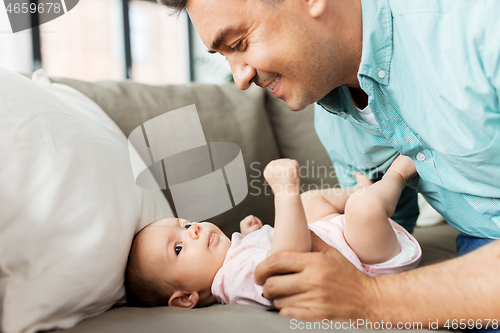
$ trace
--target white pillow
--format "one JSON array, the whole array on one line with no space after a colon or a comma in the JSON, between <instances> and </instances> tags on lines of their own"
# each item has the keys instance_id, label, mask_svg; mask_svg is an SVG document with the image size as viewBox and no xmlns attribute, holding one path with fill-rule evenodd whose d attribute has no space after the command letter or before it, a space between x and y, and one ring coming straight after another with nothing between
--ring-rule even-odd
<instances>
[{"instance_id":1,"label":"white pillow","mask_svg":"<svg viewBox=\"0 0 500 333\"><path fill-rule=\"evenodd\" d=\"M144 190L135 185L130 163L127 139L118 127L95 103L79 92L65 85L51 84L43 72L37 72L32 81L16 73L0 68L0 331L9 333L26 332L56 328L69 328L84 318L102 313L124 297L124 272L130 245L134 234L146 225L157 219L174 215L160 190Z\"/></svg>"}]
</instances>

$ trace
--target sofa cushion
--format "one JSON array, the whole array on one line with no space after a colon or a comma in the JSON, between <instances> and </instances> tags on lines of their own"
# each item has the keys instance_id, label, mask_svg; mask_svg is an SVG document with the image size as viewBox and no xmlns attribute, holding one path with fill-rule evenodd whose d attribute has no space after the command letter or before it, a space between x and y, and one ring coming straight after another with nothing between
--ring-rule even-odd
<instances>
[{"instance_id":1,"label":"sofa cushion","mask_svg":"<svg viewBox=\"0 0 500 333\"><path fill-rule=\"evenodd\" d=\"M332 163L325 149L319 139L314 128L314 108L312 104L301 111L290 111L282 100L274 96L266 90L266 103L269 116L278 144L281 156L297 159L301 167L300 172L303 191L319 188L330 188L338 185Z\"/></svg>"},{"instance_id":2,"label":"sofa cushion","mask_svg":"<svg viewBox=\"0 0 500 333\"><path fill-rule=\"evenodd\" d=\"M459 233L456 229L452 228L448 223L441 224L423 227L416 227L413 234L418 241L422 249L422 258L418 267L429 265L457 257L455 240Z\"/></svg>"},{"instance_id":3,"label":"sofa cushion","mask_svg":"<svg viewBox=\"0 0 500 333\"><path fill-rule=\"evenodd\" d=\"M121 82L104 82L92 83L75 80L54 78L53 81L66 84L82 92L101 106L123 131L126 135L146 121L164 113L188 105L195 104L198 111L207 142L232 142L238 144L242 151L246 168L249 191L247 198L235 208L211 219L217 225L228 235L239 230L239 221L250 214L260 217L264 223L272 225L274 220L274 210L272 192L263 180L262 171L270 160L282 157L296 158L304 167L303 188L307 190L311 183L319 184L327 182L331 185L335 184L335 180L317 176L317 170L313 177L312 167L306 168L313 165L322 170L330 169L331 163L325 151L315 133L312 112L308 111L293 113L280 101L265 90L255 87L242 92L234 85L219 86L198 84L182 85L150 86L129 81ZM173 203L169 190L163 191L169 202Z\"/></svg>"},{"instance_id":4,"label":"sofa cushion","mask_svg":"<svg viewBox=\"0 0 500 333\"><path fill-rule=\"evenodd\" d=\"M92 332L96 333L115 332L129 333L136 332L150 333L157 332L201 332L214 333L235 331L244 333L263 332L292 332L296 331L319 332L324 332L326 327L307 329L303 322L300 327L298 322L278 315L277 311L266 311L255 307L244 305L214 305L208 308L196 309L186 309L166 307L146 308L123 307L112 309L97 317L86 319L66 333ZM456 254L454 241L458 232L447 224L443 224L422 228L417 227L414 234L421 245L423 254L420 266L427 265L454 258ZM357 332L371 332L371 330L358 329ZM433 330L420 330L431 332Z\"/></svg>"}]
</instances>

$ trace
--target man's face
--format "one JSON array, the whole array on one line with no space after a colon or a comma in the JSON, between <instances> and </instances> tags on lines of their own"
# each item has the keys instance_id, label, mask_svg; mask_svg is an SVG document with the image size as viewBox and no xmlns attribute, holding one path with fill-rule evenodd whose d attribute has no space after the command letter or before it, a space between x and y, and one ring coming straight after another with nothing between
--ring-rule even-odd
<instances>
[{"instance_id":1,"label":"man's face","mask_svg":"<svg viewBox=\"0 0 500 333\"><path fill-rule=\"evenodd\" d=\"M310 9L306 1L288 0L275 1L269 0L188 0L187 9L191 19L203 42L211 52L218 52L225 56L230 64L234 79L239 88L245 90L254 82L258 86L271 88L274 95L284 100L290 110L300 110L321 98L341 83L341 73L336 70L342 67L342 62L335 58L336 52L332 52L335 44L326 40L327 36L331 37L331 32L325 32L325 21L311 16Z\"/></svg>"}]
</instances>

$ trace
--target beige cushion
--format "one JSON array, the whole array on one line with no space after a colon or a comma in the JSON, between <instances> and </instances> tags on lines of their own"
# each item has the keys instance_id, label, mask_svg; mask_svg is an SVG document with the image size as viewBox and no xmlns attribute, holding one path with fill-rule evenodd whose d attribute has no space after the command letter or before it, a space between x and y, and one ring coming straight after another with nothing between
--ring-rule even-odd
<instances>
[{"instance_id":1,"label":"beige cushion","mask_svg":"<svg viewBox=\"0 0 500 333\"><path fill-rule=\"evenodd\" d=\"M418 241L422 249L423 256L419 266L421 267L450 259L457 256L455 240L459 233L456 229L453 229L449 224L445 223L441 224L423 227L416 227L413 234Z\"/></svg>"},{"instance_id":2,"label":"beige cushion","mask_svg":"<svg viewBox=\"0 0 500 333\"><path fill-rule=\"evenodd\" d=\"M262 171L270 160L282 157L296 158L303 167L303 189L310 189L312 184L328 183L330 187L336 183L334 178L327 178L324 170L332 170L331 163L314 130L312 109L301 112L291 112L282 101L276 98L266 90L254 87L242 92L234 85L217 86L196 84L184 85L150 86L129 81L92 83L75 80L54 78L53 81L66 84L80 91L96 102L116 123L126 135L146 121L161 114L187 105L196 104L207 142L233 142L241 147L246 168L249 191L247 198L235 208L209 220L222 228L228 235L239 230L239 221L249 214L257 216L265 223L272 225L274 220L273 198L269 186L265 186ZM165 189L164 193L173 207L173 201L169 191ZM322 176L318 177L318 169L322 172Z\"/></svg>"},{"instance_id":3,"label":"beige cushion","mask_svg":"<svg viewBox=\"0 0 500 333\"><path fill-rule=\"evenodd\" d=\"M267 97L266 102L270 120L276 136L281 156L297 159L301 167L301 175L304 191L315 189L315 186L326 188L335 186L338 184L332 164L325 149L319 139L314 128L314 109L313 105L308 106L305 110L293 112L288 109L283 101L275 97L271 93L266 92Z\"/></svg>"},{"instance_id":4,"label":"beige cushion","mask_svg":"<svg viewBox=\"0 0 500 333\"><path fill-rule=\"evenodd\" d=\"M272 129L267 116L264 101L264 92L260 89L250 89L242 92L235 85L221 86L209 85L151 86L128 81L91 83L66 79L53 79L53 81L66 84L82 92L96 102L117 124L127 136L134 129L150 119L169 111L192 104L196 105L207 142L232 142L240 146L246 166L248 182L254 180L253 176L259 176L252 184L263 192L263 183L262 170L268 162L279 157L279 153ZM274 217L272 196L256 195L257 190L249 188L249 194L237 207L208 220L220 226L228 235L239 230L239 221L251 213L261 218L264 223L272 223ZM163 190L165 195L173 208L173 202L169 190ZM259 171L252 171L251 166Z\"/></svg>"}]
</instances>

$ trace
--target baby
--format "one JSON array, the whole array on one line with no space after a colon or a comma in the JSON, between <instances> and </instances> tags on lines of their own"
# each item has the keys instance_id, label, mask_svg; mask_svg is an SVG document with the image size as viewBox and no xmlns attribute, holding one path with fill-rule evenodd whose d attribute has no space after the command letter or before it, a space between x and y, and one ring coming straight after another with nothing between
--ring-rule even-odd
<instances>
[{"instance_id":1,"label":"baby","mask_svg":"<svg viewBox=\"0 0 500 333\"><path fill-rule=\"evenodd\" d=\"M356 174L358 186L348 190L334 189L311 191L300 194L299 165L295 160L283 159L272 161L265 169L264 176L274 192L276 213L274 229L268 225L262 226L262 221L251 215L240 222L241 233L234 233L231 240L214 224L207 222L190 222L183 219L167 218L156 221L139 232L134 239L128 261L126 275L127 300L148 306L158 306L165 305L189 308L206 306L217 302L225 304L252 304L268 309L273 308L272 303L262 296L262 287L255 284L253 278L255 267L270 254L281 251L311 251L310 230L339 251L359 269L370 275L391 274L416 267L421 257L421 250L416 240L401 227L388 218L393 214L402 191L409 180L417 174L411 158L399 156L380 181L373 184L365 175Z\"/></svg>"}]
</instances>

